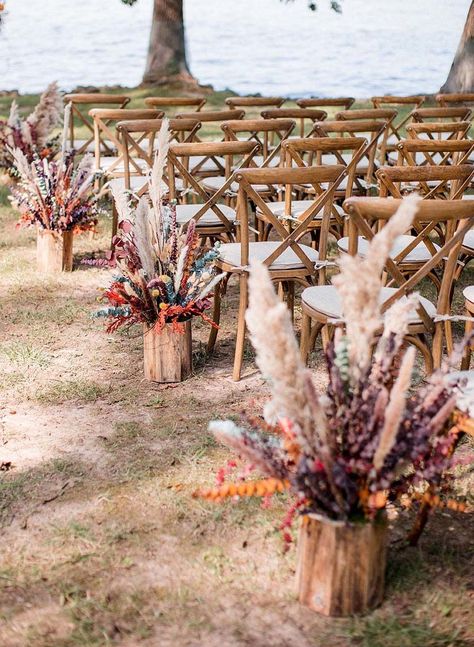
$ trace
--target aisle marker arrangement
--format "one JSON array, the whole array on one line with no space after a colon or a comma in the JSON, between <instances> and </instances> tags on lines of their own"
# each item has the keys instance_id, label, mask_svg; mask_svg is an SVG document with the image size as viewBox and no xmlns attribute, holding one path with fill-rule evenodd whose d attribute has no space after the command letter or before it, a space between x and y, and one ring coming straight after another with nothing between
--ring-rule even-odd
<instances>
[{"instance_id":1,"label":"aisle marker arrangement","mask_svg":"<svg viewBox=\"0 0 474 647\"><path fill-rule=\"evenodd\" d=\"M300 537L298 574L300 601L327 615L347 615L368 610L382 601L386 530L385 511L391 501L423 492L433 493L448 471L458 434L449 431L451 415L456 407L456 386L446 381L447 365L428 378L426 384L410 395L415 349L404 350L403 342L418 295L397 302L381 317L379 298L382 270L396 237L408 229L416 212L416 198L407 199L385 227L372 239L366 256L342 255L339 261L340 274L333 279L343 303L345 334L338 328L326 354L329 383L324 394L319 395L300 357L287 306L277 298L266 267L254 263L250 273L250 295L247 322L261 372L270 383L271 397L261 417L244 415L240 425L230 421L212 421L209 427L217 439L233 449L265 478L232 484L224 482L211 489L198 491L196 495L216 502L234 496L266 496L289 488L293 500L283 526L287 534L296 510L303 515Z\"/></svg>"}]
</instances>

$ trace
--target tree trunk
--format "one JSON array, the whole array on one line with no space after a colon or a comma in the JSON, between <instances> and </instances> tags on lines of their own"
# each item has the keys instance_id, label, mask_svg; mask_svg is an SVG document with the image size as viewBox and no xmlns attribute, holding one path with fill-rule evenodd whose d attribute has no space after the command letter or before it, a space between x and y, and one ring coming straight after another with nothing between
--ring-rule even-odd
<instances>
[{"instance_id":1,"label":"tree trunk","mask_svg":"<svg viewBox=\"0 0 474 647\"><path fill-rule=\"evenodd\" d=\"M143 79L144 84L162 84L172 81L195 82L190 72L187 64L183 14L183 0L154 0L153 18L145 73Z\"/></svg>"},{"instance_id":2,"label":"tree trunk","mask_svg":"<svg viewBox=\"0 0 474 647\"><path fill-rule=\"evenodd\" d=\"M474 93L474 0L471 4L461 38L450 72L446 81L439 92L443 93Z\"/></svg>"}]
</instances>

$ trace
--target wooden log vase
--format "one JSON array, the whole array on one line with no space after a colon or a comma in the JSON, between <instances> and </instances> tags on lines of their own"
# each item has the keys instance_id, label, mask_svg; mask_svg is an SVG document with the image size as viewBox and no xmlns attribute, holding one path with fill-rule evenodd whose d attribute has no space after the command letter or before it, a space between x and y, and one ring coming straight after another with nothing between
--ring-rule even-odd
<instances>
[{"instance_id":1,"label":"wooden log vase","mask_svg":"<svg viewBox=\"0 0 474 647\"><path fill-rule=\"evenodd\" d=\"M317 515L310 514L303 517L299 533L297 575L297 586L300 603L325 616L340 617L366 613L378 606L382 601L384 593L386 554L387 525L385 517L372 522L360 523L346 523L342 521L333 521Z\"/></svg>"},{"instance_id":2,"label":"wooden log vase","mask_svg":"<svg viewBox=\"0 0 474 647\"><path fill-rule=\"evenodd\" d=\"M73 231L59 232L47 229L38 228L37 233L37 265L39 272L46 273L58 273L62 271L72 271L73 267Z\"/></svg>"},{"instance_id":3,"label":"wooden log vase","mask_svg":"<svg viewBox=\"0 0 474 647\"><path fill-rule=\"evenodd\" d=\"M171 324L167 324L159 331L154 327L144 326L144 373L147 380L163 383L174 383L184 381L192 373L192 343L191 318L181 324L184 328L184 332L178 332L174 330Z\"/></svg>"}]
</instances>

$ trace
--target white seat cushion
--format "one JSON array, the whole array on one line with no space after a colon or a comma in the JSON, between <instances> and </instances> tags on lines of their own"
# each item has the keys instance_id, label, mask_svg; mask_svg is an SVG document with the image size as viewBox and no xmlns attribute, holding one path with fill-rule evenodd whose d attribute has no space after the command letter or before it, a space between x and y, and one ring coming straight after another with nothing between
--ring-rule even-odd
<instances>
[{"instance_id":1,"label":"white seat cushion","mask_svg":"<svg viewBox=\"0 0 474 647\"><path fill-rule=\"evenodd\" d=\"M421 242L403 259L403 263L422 263L431 259L432 255L427 247L425 243ZM415 237L410 235L402 235L397 237L390 253L391 258L394 258L407 247L410 242L414 240ZM366 255L369 244L366 238L359 236L358 239L358 252L362 257ZM342 251L347 253L349 248L349 237L343 237L337 242L338 248ZM433 243L436 250L440 249L439 245Z\"/></svg>"},{"instance_id":2,"label":"white seat cushion","mask_svg":"<svg viewBox=\"0 0 474 647\"><path fill-rule=\"evenodd\" d=\"M313 202L312 200L294 200L291 204L291 217L297 218L303 214ZM278 218L283 217L285 212L285 203L282 201L273 202L267 203L267 206L272 213ZM341 206L334 204L333 206L340 215L343 216L344 212ZM321 211L314 215L314 219L322 219L323 210L319 210ZM257 207L257 212L261 212Z\"/></svg>"},{"instance_id":3,"label":"white seat cushion","mask_svg":"<svg viewBox=\"0 0 474 647\"><path fill-rule=\"evenodd\" d=\"M271 160L269 164L265 165L269 168L271 168L278 167L280 163L280 159L278 155L274 155L276 156ZM263 163L265 158L263 156L257 155L252 158L252 160L257 166L261 167Z\"/></svg>"},{"instance_id":4,"label":"white seat cushion","mask_svg":"<svg viewBox=\"0 0 474 647\"><path fill-rule=\"evenodd\" d=\"M71 143L72 142L68 141L68 147L76 149L74 150L79 150L90 140L86 139L74 139L74 143L73 147L71 147ZM113 142L105 140L106 148L101 141L100 147L101 151L106 151L111 150L116 153L116 148ZM95 145L94 141L90 141L85 150L88 152L95 153Z\"/></svg>"},{"instance_id":5,"label":"white seat cushion","mask_svg":"<svg viewBox=\"0 0 474 647\"><path fill-rule=\"evenodd\" d=\"M142 176L130 176L130 190L135 192L139 190L147 184L147 179ZM125 191L125 177L119 177L113 179L108 182L109 189L116 191Z\"/></svg>"},{"instance_id":6,"label":"white seat cushion","mask_svg":"<svg viewBox=\"0 0 474 647\"><path fill-rule=\"evenodd\" d=\"M214 158L209 158L206 156L194 156L189 158L189 168L191 171L195 169L199 166L198 172L215 171L221 170L216 161L220 164L222 168L225 168L225 159L218 156L214 156Z\"/></svg>"},{"instance_id":7,"label":"white seat cushion","mask_svg":"<svg viewBox=\"0 0 474 647\"><path fill-rule=\"evenodd\" d=\"M177 221L180 225L188 223L199 211L202 207L202 205L196 204L191 204L187 205L177 205L176 210ZM210 209L206 213L201 216L197 222L197 226L219 225L223 225L223 223L215 213ZM232 223L236 220L236 212L230 207L219 203L219 208L227 219Z\"/></svg>"},{"instance_id":8,"label":"white seat cushion","mask_svg":"<svg viewBox=\"0 0 474 647\"><path fill-rule=\"evenodd\" d=\"M447 377L448 381L452 383L458 383L459 392L457 399L457 407L462 411L468 413L470 417L474 417L474 370L467 370L465 371L456 371L448 374Z\"/></svg>"},{"instance_id":9,"label":"white seat cushion","mask_svg":"<svg viewBox=\"0 0 474 647\"><path fill-rule=\"evenodd\" d=\"M209 177L202 181L201 183L204 188L214 192L218 191L223 185L226 181L226 178L222 177ZM253 185L254 189L258 192L268 192L268 185ZM234 194L238 192L239 186L238 182L232 182L229 188Z\"/></svg>"},{"instance_id":10,"label":"white seat cushion","mask_svg":"<svg viewBox=\"0 0 474 647\"><path fill-rule=\"evenodd\" d=\"M336 154L330 153L322 155L322 163L330 165L335 164L340 164L341 162ZM362 157L361 161L357 167L357 175L366 175L368 168L368 162L367 158ZM353 158L353 153L343 153L340 156L344 161L347 166ZM374 167L375 169L379 168L378 160L374 160Z\"/></svg>"},{"instance_id":11,"label":"white seat cushion","mask_svg":"<svg viewBox=\"0 0 474 647\"><path fill-rule=\"evenodd\" d=\"M474 252L474 230L472 229L466 233L463 240L463 246Z\"/></svg>"},{"instance_id":12,"label":"white seat cushion","mask_svg":"<svg viewBox=\"0 0 474 647\"><path fill-rule=\"evenodd\" d=\"M284 252L274 261L270 267L273 270L302 269L304 265L292 248L286 248ZM256 260L263 261L270 256L275 249L280 246L281 242L265 241L267 242L249 242L249 262ZM220 260L237 267L241 265L241 243L226 243L220 246L219 251ZM316 263L319 258L318 252L307 245L299 244L299 246L312 263Z\"/></svg>"},{"instance_id":13,"label":"white seat cushion","mask_svg":"<svg viewBox=\"0 0 474 647\"><path fill-rule=\"evenodd\" d=\"M110 156L112 157L100 157L100 169L106 172L109 170L112 165L116 163L119 158ZM149 166L145 160L141 158L133 158L135 164L141 169L147 170ZM113 173L124 173L125 169L123 159L110 171ZM133 173L135 169L134 165L130 162L130 172Z\"/></svg>"},{"instance_id":14,"label":"white seat cushion","mask_svg":"<svg viewBox=\"0 0 474 647\"><path fill-rule=\"evenodd\" d=\"M467 286L463 291L463 297L474 305L474 285L472 286Z\"/></svg>"},{"instance_id":15,"label":"white seat cushion","mask_svg":"<svg viewBox=\"0 0 474 647\"><path fill-rule=\"evenodd\" d=\"M342 305L339 294L334 286L329 285L327 286L315 286L307 288L303 291L301 297L303 302L313 309L331 319L340 319L342 316ZM430 317L434 317L436 313L436 308L428 299L421 297L420 301ZM383 287L380 294L380 303L384 303L389 298L396 292L396 288L387 287ZM410 323L422 323L415 308L410 315Z\"/></svg>"}]
</instances>

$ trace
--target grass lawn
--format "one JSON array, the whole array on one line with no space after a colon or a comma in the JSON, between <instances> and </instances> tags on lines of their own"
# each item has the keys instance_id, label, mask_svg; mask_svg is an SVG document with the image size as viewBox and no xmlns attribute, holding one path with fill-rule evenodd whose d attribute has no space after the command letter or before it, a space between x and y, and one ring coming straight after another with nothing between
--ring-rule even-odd
<instances>
[{"instance_id":1,"label":"grass lawn","mask_svg":"<svg viewBox=\"0 0 474 647\"><path fill-rule=\"evenodd\" d=\"M225 299L216 353L209 359L204 354L208 328L198 320L193 324L195 372L184 384L168 386L144 382L142 375L142 343L140 329L112 336L104 333L102 322L91 318L97 305L98 288L107 284L111 272L78 264L74 273L46 279L35 271L35 231L15 229L16 218L3 187L0 197L0 484L0 518L2 538L0 561L0 646L5 647L100 647L110 645L156 647L324 647L467 647L474 644L472 567L474 550L472 515L440 510L433 516L418 548L405 548L402 539L414 516L410 511L393 511L386 600L379 610L362 619L324 620L296 603L294 588L295 550L284 553L278 526L285 503L283 498L264 510L257 500L211 505L190 497L196 486L213 484L216 472L231 456L216 445L206 428L210 418L238 415L243 409L259 412L268 390L252 363L251 348L247 351L243 381L234 384L230 377L238 295L232 283ZM79 236L75 244L76 260L108 248L111 220L102 219L97 237ZM320 351L313 358L316 381L324 381ZM465 475L456 486L465 495L473 482ZM222 105L222 93L209 96L213 107ZM462 276L462 285L474 282L472 269ZM146 93L138 89L133 92L136 107ZM8 100L0 98L0 114L6 113ZM35 102L29 97L20 100L25 109ZM469 452L467 442L458 451Z\"/></svg>"}]
</instances>

